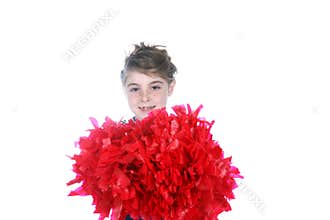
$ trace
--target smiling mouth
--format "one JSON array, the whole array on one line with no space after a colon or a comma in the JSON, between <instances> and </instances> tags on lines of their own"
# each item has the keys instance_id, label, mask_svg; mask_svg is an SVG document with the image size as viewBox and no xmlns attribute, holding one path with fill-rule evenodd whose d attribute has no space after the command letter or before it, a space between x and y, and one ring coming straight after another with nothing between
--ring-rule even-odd
<instances>
[{"instance_id":1,"label":"smiling mouth","mask_svg":"<svg viewBox=\"0 0 330 220\"><path fill-rule=\"evenodd\" d=\"M153 106L145 106L139 107L138 106L139 110L144 111L149 111L153 110L156 106L155 105Z\"/></svg>"}]
</instances>

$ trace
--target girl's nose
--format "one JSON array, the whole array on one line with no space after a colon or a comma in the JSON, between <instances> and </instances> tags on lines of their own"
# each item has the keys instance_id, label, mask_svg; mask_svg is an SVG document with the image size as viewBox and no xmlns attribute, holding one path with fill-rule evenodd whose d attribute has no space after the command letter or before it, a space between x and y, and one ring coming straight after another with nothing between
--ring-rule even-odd
<instances>
[{"instance_id":1,"label":"girl's nose","mask_svg":"<svg viewBox=\"0 0 330 220\"><path fill-rule=\"evenodd\" d=\"M141 100L144 102L148 102L150 99L149 92L147 91L142 91L141 96Z\"/></svg>"}]
</instances>

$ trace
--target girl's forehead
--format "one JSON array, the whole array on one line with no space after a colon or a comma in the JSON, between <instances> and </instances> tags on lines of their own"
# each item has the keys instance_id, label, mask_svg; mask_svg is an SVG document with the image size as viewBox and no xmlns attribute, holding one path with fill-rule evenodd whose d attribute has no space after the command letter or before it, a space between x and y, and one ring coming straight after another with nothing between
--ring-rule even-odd
<instances>
[{"instance_id":1,"label":"girl's forehead","mask_svg":"<svg viewBox=\"0 0 330 220\"><path fill-rule=\"evenodd\" d=\"M144 84L148 84L152 82L157 81L166 82L164 79L159 76L159 74L155 73L147 73L147 74L142 72L134 71L129 71L128 73L127 71L126 81L126 85L131 84L129 83Z\"/></svg>"}]
</instances>

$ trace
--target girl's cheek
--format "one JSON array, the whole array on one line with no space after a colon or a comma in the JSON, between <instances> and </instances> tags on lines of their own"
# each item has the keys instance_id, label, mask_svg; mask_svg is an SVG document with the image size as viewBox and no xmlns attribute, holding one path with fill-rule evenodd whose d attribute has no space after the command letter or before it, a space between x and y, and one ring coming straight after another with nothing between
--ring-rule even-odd
<instances>
[{"instance_id":1,"label":"girl's cheek","mask_svg":"<svg viewBox=\"0 0 330 220\"><path fill-rule=\"evenodd\" d=\"M138 97L138 93L129 93L128 97L133 98L134 98Z\"/></svg>"},{"instance_id":2,"label":"girl's cheek","mask_svg":"<svg viewBox=\"0 0 330 220\"><path fill-rule=\"evenodd\" d=\"M134 102L134 100L136 100L135 96L133 95L129 95L128 98L130 102Z\"/></svg>"}]
</instances>

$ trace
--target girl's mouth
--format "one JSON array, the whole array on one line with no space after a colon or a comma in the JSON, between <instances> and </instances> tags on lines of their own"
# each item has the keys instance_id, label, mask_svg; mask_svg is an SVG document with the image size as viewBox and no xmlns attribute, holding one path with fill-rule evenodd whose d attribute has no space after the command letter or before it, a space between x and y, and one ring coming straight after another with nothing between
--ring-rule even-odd
<instances>
[{"instance_id":1,"label":"girl's mouth","mask_svg":"<svg viewBox=\"0 0 330 220\"><path fill-rule=\"evenodd\" d=\"M139 107L138 106L139 110L144 111L149 111L153 110L156 106L154 105L152 106L143 106Z\"/></svg>"}]
</instances>

